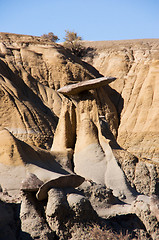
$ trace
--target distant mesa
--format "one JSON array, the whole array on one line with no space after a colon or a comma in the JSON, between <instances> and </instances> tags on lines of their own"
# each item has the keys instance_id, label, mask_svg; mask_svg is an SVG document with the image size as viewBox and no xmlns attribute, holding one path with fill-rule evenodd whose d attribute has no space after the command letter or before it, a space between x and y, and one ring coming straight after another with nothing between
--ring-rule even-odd
<instances>
[{"instance_id":1,"label":"distant mesa","mask_svg":"<svg viewBox=\"0 0 159 240\"><path fill-rule=\"evenodd\" d=\"M102 78L98 78L85 81L74 84L71 84L63 87L57 90L58 92L63 94L64 95L74 95L78 94L83 91L89 90L101 87L106 85L116 80L116 78L114 77L100 77Z\"/></svg>"}]
</instances>

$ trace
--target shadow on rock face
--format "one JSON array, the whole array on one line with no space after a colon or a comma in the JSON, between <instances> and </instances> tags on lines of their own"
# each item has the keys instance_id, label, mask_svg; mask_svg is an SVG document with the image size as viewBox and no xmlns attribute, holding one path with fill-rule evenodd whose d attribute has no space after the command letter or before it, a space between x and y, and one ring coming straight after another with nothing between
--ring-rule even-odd
<instances>
[{"instance_id":1,"label":"shadow on rock face","mask_svg":"<svg viewBox=\"0 0 159 240\"><path fill-rule=\"evenodd\" d=\"M143 239L147 240L151 239L150 235L148 234L146 229L144 225L140 219L134 214L126 214L128 215L123 215L114 217L108 220L105 220L106 225L112 229L115 232L119 234L121 233L124 235L130 235L131 237L131 239L137 239L141 237Z\"/></svg>"},{"instance_id":2,"label":"shadow on rock face","mask_svg":"<svg viewBox=\"0 0 159 240\"><path fill-rule=\"evenodd\" d=\"M20 239L27 240L32 240L35 239L31 237L31 235L25 232L21 232L20 235Z\"/></svg>"}]
</instances>

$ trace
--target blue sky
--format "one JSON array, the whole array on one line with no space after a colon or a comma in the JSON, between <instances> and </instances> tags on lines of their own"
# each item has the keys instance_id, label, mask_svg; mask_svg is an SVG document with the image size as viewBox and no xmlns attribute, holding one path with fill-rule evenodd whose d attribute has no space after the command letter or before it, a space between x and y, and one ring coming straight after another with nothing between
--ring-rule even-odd
<instances>
[{"instance_id":1,"label":"blue sky","mask_svg":"<svg viewBox=\"0 0 159 240\"><path fill-rule=\"evenodd\" d=\"M0 0L0 10L1 14L0 25L0 32L7 32L40 36L44 33L52 32L60 38L62 42L65 35L65 30L75 31L85 40L113 40L130 39L153 38L159 38L159 0L26 0L28 1L20 0Z\"/></svg>"}]
</instances>

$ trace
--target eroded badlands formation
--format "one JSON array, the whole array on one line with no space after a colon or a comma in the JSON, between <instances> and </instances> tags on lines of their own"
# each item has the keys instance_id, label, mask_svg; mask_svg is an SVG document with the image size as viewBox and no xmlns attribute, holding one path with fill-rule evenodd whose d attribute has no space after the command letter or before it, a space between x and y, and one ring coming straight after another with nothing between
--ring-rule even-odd
<instances>
[{"instance_id":1,"label":"eroded badlands formation","mask_svg":"<svg viewBox=\"0 0 159 240\"><path fill-rule=\"evenodd\" d=\"M129 223L127 228L133 237L145 239L159 239L159 211L158 156L159 152L158 145L158 107L159 99L157 82L159 77L158 67L159 57L158 53L159 41L155 40L91 43L83 43L89 48L83 61L73 55L62 46L37 37L0 33L0 171L1 197L0 208L2 215L0 219L0 239L90 239L90 234L85 228L92 224L112 226L115 218L114 232L125 228L123 218Z\"/></svg>"},{"instance_id":2,"label":"eroded badlands formation","mask_svg":"<svg viewBox=\"0 0 159 240\"><path fill-rule=\"evenodd\" d=\"M90 42L84 44L94 49L93 54L90 54L85 57L86 61L94 66L99 72L105 76L110 76L117 77L117 80L110 84L111 87L119 93L118 97L111 93L110 97L115 106L120 117L120 123L118 131L118 143L123 147L139 157L148 158L155 161L158 161L159 155L159 132L158 128L159 124L159 120L158 116L159 110L159 83L159 39L149 39L147 40L136 40L118 41Z\"/></svg>"}]
</instances>

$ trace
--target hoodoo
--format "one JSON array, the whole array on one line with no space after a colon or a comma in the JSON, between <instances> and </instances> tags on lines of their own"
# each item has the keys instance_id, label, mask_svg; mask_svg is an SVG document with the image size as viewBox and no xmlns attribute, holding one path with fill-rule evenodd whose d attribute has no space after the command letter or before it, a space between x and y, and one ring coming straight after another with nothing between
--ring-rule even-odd
<instances>
[{"instance_id":1,"label":"hoodoo","mask_svg":"<svg viewBox=\"0 0 159 240\"><path fill-rule=\"evenodd\" d=\"M0 186L0 209L1 213L0 224L0 239L43 239L47 240L56 239L90 239L95 229L99 232L101 227L107 226L117 233L125 230L133 238L146 240L150 239L157 240L159 235L159 211L158 188L159 184L158 145L158 85L158 58L159 40L120 41L100 43L85 42L85 47L90 47L83 58L79 58L59 44L48 42L45 38L4 33L0 33Z\"/></svg>"}]
</instances>

